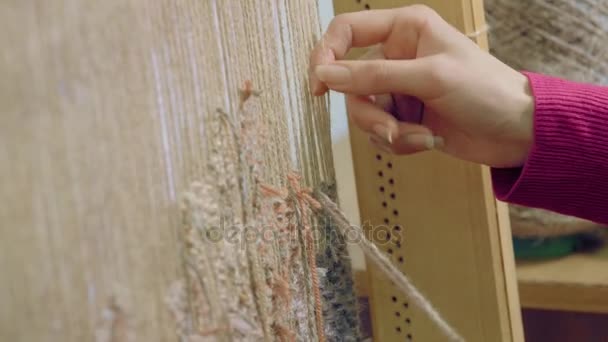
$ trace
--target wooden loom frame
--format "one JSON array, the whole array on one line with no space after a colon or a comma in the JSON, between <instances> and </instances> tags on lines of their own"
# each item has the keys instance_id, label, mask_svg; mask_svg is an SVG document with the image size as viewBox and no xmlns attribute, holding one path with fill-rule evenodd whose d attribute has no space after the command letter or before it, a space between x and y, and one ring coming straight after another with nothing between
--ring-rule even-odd
<instances>
[{"instance_id":1,"label":"wooden loom frame","mask_svg":"<svg viewBox=\"0 0 608 342\"><path fill-rule=\"evenodd\" d=\"M428 297L454 327L469 341L520 341L524 339L507 206L496 201L492 192L489 168L460 161L432 152L405 158L395 158L370 146L365 135L353 125L349 125L355 177L361 221L366 227L386 225L389 233L399 236L401 244L385 243L378 244ZM374 269L368 269L367 276L374 341L442 341L442 337L432 323L415 308L410 306L400 293ZM373 8L393 8L415 3L423 3L435 9L442 17L464 33L476 35L473 39L484 49L488 50L483 0L334 0L334 9L336 14ZM375 242L381 243L382 234L371 234ZM350 57L355 57L363 51L351 52Z\"/></svg>"}]
</instances>

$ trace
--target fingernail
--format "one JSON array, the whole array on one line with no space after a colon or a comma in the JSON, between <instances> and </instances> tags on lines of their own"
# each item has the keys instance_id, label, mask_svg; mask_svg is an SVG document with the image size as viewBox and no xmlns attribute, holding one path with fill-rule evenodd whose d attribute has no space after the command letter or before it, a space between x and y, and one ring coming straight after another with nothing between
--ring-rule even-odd
<instances>
[{"instance_id":1,"label":"fingernail","mask_svg":"<svg viewBox=\"0 0 608 342\"><path fill-rule=\"evenodd\" d=\"M384 141L392 144L392 137L391 130L386 126L381 124L377 124L372 127L373 132L377 135L378 138L384 140Z\"/></svg>"},{"instance_id":2,"label":"fingernail","mask_svg":"<svg viewBox=\"0 0 608 342\"><path fill-rule=\"evenodd\" d=\"M387 138L390 144L393 144L393 136L398 134L398 127L396 123L392 121L388 121L386 124L387 130Z\"/></svg>"},{"instance_id":3,"label":"fingernail","mask_svg":"<svg viewBox=\"0 0 608 342\"><path fill-rule=\"evenodd\" d=\"M375 104L376 100L376 96L374 95L368 95L366 96L361 96L361 99L366 101L372 104Z\"/></svg>"},{"instance_id":4,"label":"fingernail","mask_svg":"<svg viewBox=\"0 0 608 342\"><path fill-rule=\"evenodd\" d=\"M308 74L309 86L310 91L314 94L315 94L318 92L319 88L319 81L316 76L312 69L310 69Z\"/></svg>"},{"instance_id":5,"label":"fingernail","mask_svg":"<svg viewBox=\"0 0 608 342\"><path fill-rule=\"evenodd\" d=\"M312 81L310 84L310 91L314 94L316 95L320 90L320 86L318 82L316 81Z\"/></svg>"},{"instance_id":6,"label":"fingernail","mask_svg":"<svg viewBox=\"0 0 608 342\"><path fill-rule=\"evenodd\" d=\"M379 138L374 136L370 136L369 139L370 143L376 147L377 148L387 153L392 154L393 154L393 152L389 146L386 143L383 138Z\"/></svg>"},{"instance_id":7,"label":"fingernail","mask_svg":"<svg viewBox=\"0 0 608 342\"><path fill-rule=\"evenodd\" d=\"M415 147L421 149L428 149L428 150L442 147L444 144L444 140L442 137L434 136L426 134L409 134L402 138L403 142L411 147Z\"/></svg>"},{"instance_id":8,"label":"fingernail","mask_svg":"<svg viewBox=\"0 0 608 342\"><path fill-rule=\"evenodd\" d=\"M323 82L333 84L343 84L347 83L351 81L351 73L349 69L343 66L334 64L327 65L320 65L316 67L315 72L317 78Z\"/></svg>"}]
</instances>

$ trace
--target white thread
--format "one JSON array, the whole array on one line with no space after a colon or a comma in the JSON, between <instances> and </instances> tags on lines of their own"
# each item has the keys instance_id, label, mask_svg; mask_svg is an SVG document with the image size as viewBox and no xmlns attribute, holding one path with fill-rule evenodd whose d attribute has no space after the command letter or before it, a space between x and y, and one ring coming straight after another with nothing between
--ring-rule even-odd
<instances>
[{"instance_id":1,"label":"white thread","mask_svg":"<svg viewBox=\"0 0 608 342\"><path fill-rule=\"evenodd\" d=\"M466 34L467 37L472 38L476 38L480 36L480 35L488 32L489 30L489 25L485 24L484 26L477 30L473 32L469 33Z\"/></svg>"}]
</instances>

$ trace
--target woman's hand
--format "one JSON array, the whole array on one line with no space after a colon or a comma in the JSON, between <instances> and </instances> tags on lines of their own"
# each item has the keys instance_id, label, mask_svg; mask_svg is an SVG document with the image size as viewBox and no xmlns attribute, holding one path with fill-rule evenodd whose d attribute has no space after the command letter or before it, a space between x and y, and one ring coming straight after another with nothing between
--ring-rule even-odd
<instances>
[{"instance_id":1,"label":"woman's hand","mask_svg":"<svg viewBox=\"0 0 608 342\"><path fill-rule=\"evenodd\" d=\"M322 95L329 89L345 93L349 117L362 130L369 133L373 143L396 154L409 154L435 148L459 158L496 167L514 167L523 165L532 143L533 129L533 99L529 89L527 77L497 60L443 20L437 13L425 6L416 5L396 9L374 10L344 14L335 17L322 39L311 54L311 84L314 95ZM412 115L406 100L411 95L426 104L422 122L399 122L390 112L405 117ZM362 60L342 60L351 47L371 47L371 52Z\"/></svg>"}]
</instances>

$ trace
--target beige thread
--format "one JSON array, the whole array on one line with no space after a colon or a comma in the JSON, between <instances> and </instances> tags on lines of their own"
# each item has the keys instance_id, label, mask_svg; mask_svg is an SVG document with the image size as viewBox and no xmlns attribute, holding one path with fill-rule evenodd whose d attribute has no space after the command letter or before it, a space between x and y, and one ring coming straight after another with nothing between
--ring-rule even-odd
<instances>
[{"instance_id":1,"label":"beige thread","mask_svg":"<svg viewBox=\"0 0 608 342\"><path fill-rule=\"evenodd\" d=\"M465 340L458 333L440 314L429 301L411 282L407 276L397 269L385 255L377 248L375 244L367 239L361 229L355 229L357 244L369 259L401 290L431 319L446 337L449 341L460 342ZM350 224L345 216L334 202L322 192L317 190L314 195L320 204L320 208L332 219L342 235L347 236L354 226Z\"/></svg>"},{"instance_id":2,"label":"beige thread","mask_svg":"<svg viewBox=\"0 0 608 342\"><path fill-rule=\"evenodd\" d=\"M326 97L313 97L307 90L308 55L321 33L316 0L185 1L179 5L155 2L93 1L85 10L77 0L40 2L33 22L30 6L8 4L8 14L0 14L8 35L16 39L6 58L0 58L0 70L10 70L11 80L0 96L8 106L2 116L1 135L9 144L0 145L1 176L11 178L10 184L0 187L0 199L7 204L0 209L0 225L24 227L4 233L6 241L16 238L24 243L7 249L9 263L26 255L30 262L42 265L40 273L12 266L12 278L50 285L48 296L36 296L36 287L14 286L16 296L0 294L0 301L17 323L8 327L8 339L40 340L45 339L81 340L96 333L94 323L113 282L126 288L117 303L133 322L150 322L126 327L140 340L171 340L177 334L182 340L274 341L279 334L300 341L314 341L333 334L355 341L359 326L328 325L342 316L358 316L347 302L344 311L320 308L318 287L312 282L326 254L308 238L286 242L244 240L245 233L271 227L272 203L260 195L258 185L263 182L284 189L291 169L302 171L302 187L334 182L329 115ZM87 275L82 281L64 282L64 270ZM105 330L118 333L124 329L107 318ZM306 209L310 235L315 229L315 214ZM27 193L33 204L24 206L17 195ZM51 323L65 329L33 329ZM111 12L113 20L109 27L101 19ZM116 320L116 308L102 311ZM215 234L226 226L232 236ZM172 325L165 318L168 311L175 317ZM161 302L170 290L171 304ZM286 298L273 302L273 294Z\"/></svg>"},{"instance_id":3,"label":"beige thread","mask_svg":"<svg viewBox=\"0 0 608 342\"><path fill-rule=\"evenodd\" d=\"M483 34L484 34L488 32L490 28L489 25L485 24L484 26L477 30L473 32L467 33L466 36L470 38L476 38Z\"/></svg>"}]
</instances>

